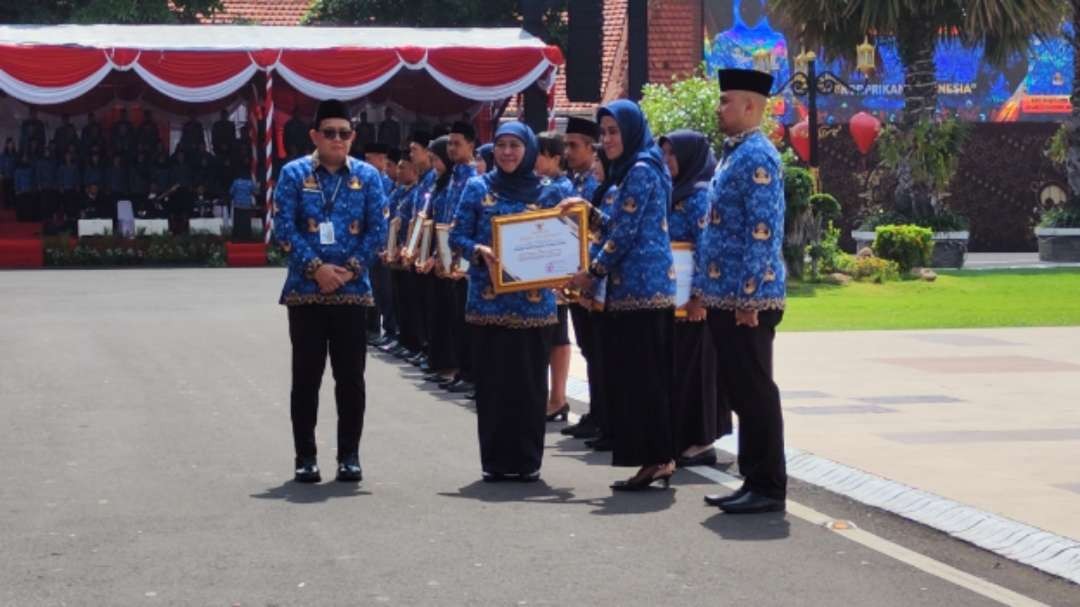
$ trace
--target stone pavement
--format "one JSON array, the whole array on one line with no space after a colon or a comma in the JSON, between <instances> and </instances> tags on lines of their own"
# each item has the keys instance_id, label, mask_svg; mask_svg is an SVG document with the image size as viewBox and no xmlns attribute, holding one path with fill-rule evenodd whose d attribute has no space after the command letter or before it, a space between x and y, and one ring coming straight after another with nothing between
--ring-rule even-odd
<instances>
[{"instance_id":1,"label":"stone pavement","mask_svg":"<svg viewBox=\"0 0 1080 607\"><path fill-rule=\"evenodd\" d=\"M981 329L977 330L779 333L775 359L777 381L783 393L787 445L1061 535L1080 540L1080 348L1080 328ZM575 348L570 375L585 382L585 363Z\"/></svg>"}]
</instances>

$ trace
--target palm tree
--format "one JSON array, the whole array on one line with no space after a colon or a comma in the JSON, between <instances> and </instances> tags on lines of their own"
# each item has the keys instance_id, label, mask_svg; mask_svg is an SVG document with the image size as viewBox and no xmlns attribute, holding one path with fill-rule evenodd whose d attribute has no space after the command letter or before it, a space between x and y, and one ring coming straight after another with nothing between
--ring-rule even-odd
<instances>
[{"instance_id":1,"label":"palm tree","mask_svg":"<svg viewBox=\"0 0 1080 607\"><path fill-rule=\"evenodd\" d=\"M1066 9L1060 0L771 0L770 7L772 12L800 29L806 46L822 46L829 54L846 56L854 53L856 45L869 34L890 35L895 38L899 55L905 69L905 107L900 121L902 128L909 128L920 121L934 118L937 104L937 87L934 57L937 42L942 37L956 38L968 46L984 45L986 58L999 65L1013 54L1026 52L1033 36L1057 34ZM1068 0L1075 7L1079 0Z\"/></svg>"}]
</instances>

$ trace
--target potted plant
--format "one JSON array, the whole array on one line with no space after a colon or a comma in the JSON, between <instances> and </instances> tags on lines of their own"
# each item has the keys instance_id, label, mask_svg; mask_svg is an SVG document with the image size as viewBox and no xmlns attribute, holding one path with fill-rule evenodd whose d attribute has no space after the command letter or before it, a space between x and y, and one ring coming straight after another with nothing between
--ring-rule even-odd
<instances>
[{"instance_id":1,"label":"potted plant","mask_svg":"<svg viewBox=\"0 0 1080 607\"><path fill-rule=\"evenodd\" d=\"M1040 260L1050 262L1080 262L1080 189L1080 125L1077 118L1072 118L1059 129L1049 143L1047 155L1054 163L1065 168L1068 173L1070 188L1059 200L1051 200L1041 218L1039 225L1035 228ZM1075 138L1079 145L1072 145Z\"/></svg>"},{"instance_id":2,"label":"potted plant","mask_svg":"<svg viewBox=\"0 0 1080 607\"><path fill-rule=\"evenodd\" d=\"M852 234L859 250L874 243L876 227L883 225L916 225L931 229L933 233L934 250L931 265L935 267L963 267L970 235L966 218L951 211L947 206L948 189L957 171L959 154L967 133L966 127L956 119L938 121L922 120L906 131L892 125L884 130L877 143L882 165L897 175L898 183L889 208L873 211Z\"/></svg>"}]
</instances>

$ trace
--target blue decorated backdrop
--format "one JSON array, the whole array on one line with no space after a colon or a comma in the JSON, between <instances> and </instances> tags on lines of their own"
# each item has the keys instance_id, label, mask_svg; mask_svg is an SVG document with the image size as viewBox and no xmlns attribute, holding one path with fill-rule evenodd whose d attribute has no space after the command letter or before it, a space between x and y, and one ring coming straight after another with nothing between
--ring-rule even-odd
<instances>
[{"instance_id":1,"label":"blue decorated backdrop","mask_svg":"<svg viewBox=\"0 0 1080 607\"><path fill-rule=\"evenodd\" d=\"M1045 41L1035 40L1029 53L1012 57L1004 67L994 67L983 60L982 48L965 48L956 41L941 40L935 56L939 86L939 108L943 113L976 122L999 122L1060 120L1070 109L1068 96L1071 92L1074 56L1071 46L1065 39L1064 35ZM793 33L772 24L765 12L767 0L704 0L704 57L710 73L722 67L752 67L752 54L763 49L772 53L778 84L791 76L794 58L800 51L800 43ZM837 95L819 98L819 109L826 124L844 123L855 112L867 111L886 121L893 121L903 106L904 75L894 41L884 36L876 40L878 70L864 95ZM863 84L864 78L845 61L818 61L818 69L832 71L853 84ZM799 100L785 93L784 122L797 122L805 112Z\"/></svg>"}]
</instances>

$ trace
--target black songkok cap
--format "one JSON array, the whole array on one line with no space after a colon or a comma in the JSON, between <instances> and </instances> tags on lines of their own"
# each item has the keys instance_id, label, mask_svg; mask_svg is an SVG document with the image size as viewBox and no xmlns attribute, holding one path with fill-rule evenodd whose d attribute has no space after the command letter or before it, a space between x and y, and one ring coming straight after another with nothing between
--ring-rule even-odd
<instances>
[{"instance_id":1,"label":"black songkok cap","mask_svg":"<svg viewBox=\"0 0 1080 607\"><path fill-rule=\"evenodd\" d=\"M409 141L414 142L421 146L426 148L430 142L432 138L429 132L423 131L414 131L411 135Z\"/></svg>"},{"instance_id":2,"label":"black songkok cap","mask_svg":"<svg viewBox=\"0 0 1080 607\"><path fill-rule=\"evenodd\" d=\"M450 132L463 135L466 140L470 142L475 141L476 135L474 127L469 123L462 121L456 121L451 127Z\"/></svg>"},{"instance_id":3,"label":"black songkok cap","mask_svg":"<svg viewBox=\"0 0 1080 607\"><path fill-rule=\"evenodd\" d=\"M599 127L597 123L591 120L572 116L568 118L566 129L566 134L580 134L591 138L595 140L599 139Z\"/></svg>"},{"instance_id":4,"label":"black songkok cap","mask_svg":"<svg viewBox=\"0 0 1080 607\"><path fill-rule=\"evenodd\" d=\"M721 69L718 73L720 87L722 91L746 91L760 94L766 97L771 96L774 79L772 75L760 71L749 69Z\"/></svg>"},{"instance_id":5,"label":"black songkok cap","mask_svg":"<svg viewBox=\"0 0 1080 607\"><path fill-rule=\"evenodd\" d=\"M349 113L345 105L342 101L335 99L328 99L320 102L317 108L314 124L315 129L320 128L322 121L327 119L338 118L350 121Z\"/></svg>"},{"instance_id":6,"label":"black songkok cap","mask_svg":"<svg viewBox=\"0 0 1080 607\"><path fill-rule=\"evenodd\" d=\"M402 152L398 147L393 147L388 150L387 155L389 160L395 164L401 160L402 156Z\"/></svg>"},{"instance_id":7,"label":"black songkok cap","mask_svg":"<svg viewBox=\"0 0 1080 607\"><path fill-rule=\"evenodd\" d=\"M375 142L364 145L363 150L364 154L388 154L390 150L389 145L382 143L373 143Z\"/></svg>"}]
</instances>

